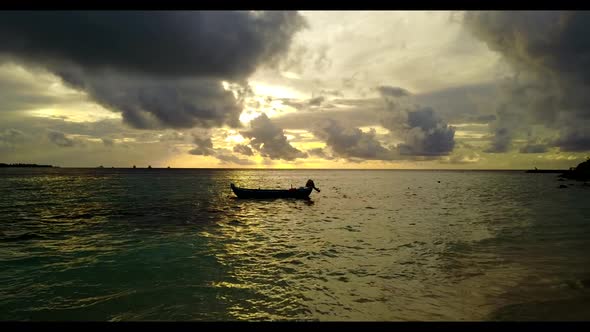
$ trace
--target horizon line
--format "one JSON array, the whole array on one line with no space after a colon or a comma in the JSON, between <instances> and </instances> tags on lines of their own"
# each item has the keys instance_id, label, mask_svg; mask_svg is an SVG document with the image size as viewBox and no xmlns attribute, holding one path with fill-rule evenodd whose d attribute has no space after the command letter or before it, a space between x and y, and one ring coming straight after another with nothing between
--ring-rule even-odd
<instances>
[{"instance_id":1,"label":"horizon line","mask_svg":"<svg viewBox=\"0 0 590 332\"><path fill-rule=\"evenodd\" d=\"M45 168L82 169L100 169L104 170L113 169L125 169L146 170L161 169L200 170L254 170L258 171L263 170L296 171L306 170L317 171L344 171L348 170L353 171L530 171L536 169L524 168L250 168L228 167L150 167L118 167L112 166L108 167L88 166L62 166L48 165L51 167L41 167ZM538 171L567 171L568 169L538 169ZM30 168L28 167L0 167L1 168ZM33 169L38 167L29 167Z\"/></svg>"}]
</instances>

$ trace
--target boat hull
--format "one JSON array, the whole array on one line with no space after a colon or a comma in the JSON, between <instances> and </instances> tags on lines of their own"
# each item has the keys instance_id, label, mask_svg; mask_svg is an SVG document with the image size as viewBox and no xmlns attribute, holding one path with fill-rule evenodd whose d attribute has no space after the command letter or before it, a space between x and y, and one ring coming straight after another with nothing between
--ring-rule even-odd
<instances>
[{"instance_id":1,"label":"boat hull","mask_svg":"<svg viewBox=\"0 0 590 332\"><path fill-rule=\"evenodd\" d=\"M313 188L303 188L286 190L264 189L249 189L236 187L234 184L231 184L231 188L234 193L238 198L261 199L287 198L304 199L308 199L311 192Z\"/></svg>"}]
</instances>

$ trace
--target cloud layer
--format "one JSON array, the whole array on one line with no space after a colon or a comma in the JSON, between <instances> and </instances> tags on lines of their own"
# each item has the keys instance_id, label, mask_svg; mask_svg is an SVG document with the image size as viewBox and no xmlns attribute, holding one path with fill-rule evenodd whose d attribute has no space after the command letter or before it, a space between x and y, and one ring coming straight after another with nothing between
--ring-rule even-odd
<instances>
[{"instance_id":1,"label":"cloud layer","mask_svg":"<svg viewBox=\"0 0 590 332\"><path fill-rule=\"evenodd\" d=\"M409 103L403 98L410 94L404 89L393 87L380 87L379 90L385 102L385 109L382 113L381 118L381 125L385 128L391 131L393 135L403 140L403 142L397 146L401 155L425 156L437 156L446 155L452 152L455 144L454 139L455 129L447 124L432 108Z\"/></svg>"},{"instance_id":2,"label":"cloud layer","mask_svg":"<svg viewBox=\"0 0 590 332\"><path fill-rule=\"evenodd\" d=\"M306 25L303 19L297 12L192 11L5 11L0 14L0 52L52 68L67 66L74 66L98 71L109 70L146 74L162 77L204 77L233 80L243 79L253 72L259 64L271 60L287 51L294 33Z\"/></svg>"},{"instance_id":3,"label":"cloud layer","mask_svg":"<svg viewBox=\"0 0 590 332\"><path fill-rule=\"evenodd\" d=\"M504 12L467 12L463 23L472 34L487 44L490 49L499 53L514 68L516 75L503 86L503 95L497 106L497 120L492 127L495 137L489 150L493 152L506 152L514 138L527 132L532 125L540 124L558 131L560 137L552 142L563 151L590 151L590 102L590 96L587 92L590 86L590 13L586 12L541 11L529 12L518 11ZM524 149L525 154L532 149Z\"/></svg>"},{"instance_id":4,"label":"cloud layer","mask_svg":"<svg viewBox=\"0 0 590 332\"><path fill-rule=\"evenodd\" d=\"M215 155L215 152L213 148L213 144L211 139L210 137L204 138L200 137L196 135L193 135L193 141L195 145L194 149L189 150L189 154L196 155L202 155L204 156Z\"/></svg>"},{"instance_id":5,"label":"cloud layer","mask_svg":"<svg viewBox=\"0 0 590 332\"><path fill-rule=\"evenodd\" d=\"M250 144L254 149L260 152L262 156L268 157L272 159L276 159L293 160L297 158L305 158L308 156L301 151L295 148L288 142L283 130L271 121L265 113L254 119L250 123L250 129L239 132L243 136L251 139Z\"/></svg>"},{"instance_id":6,"label":"cloud layer","mask_svg":"<svg viewBox=\"0 0 590 332\"><path fill-rule=\"evenodd\" d=\"M261 65L275 63L288 49L294 34L305 26L305 21L298 12L165 11L75 12L52 11L48 12L9 11L0 13L0 58L46 69L59 76L70 86L85 92L98 103L114 111L121 112L125 121L136 128L149 129L169 127L174 128L239 126L238 118L241 111L241 100L222 87L221 80L241 83Z\"/></svg>"},{"instance_id":7,"label":"cloud layer","mask_svg":"<svg viewBox=\"0 0 590 332\"><path fill-rule=\"evenodd\" d=\"M315 136L323 140L336 156L349 159L354 161L371 160L392 160L396 158L394 152L384 147L376 138L374 128L368 132L364 132L357 128L344 126L336 120L329 119L321 123L317 124L312 131ZM312 154L321 156L324 152L320 150L314 150Z\"/></svg>"}]
</instances>

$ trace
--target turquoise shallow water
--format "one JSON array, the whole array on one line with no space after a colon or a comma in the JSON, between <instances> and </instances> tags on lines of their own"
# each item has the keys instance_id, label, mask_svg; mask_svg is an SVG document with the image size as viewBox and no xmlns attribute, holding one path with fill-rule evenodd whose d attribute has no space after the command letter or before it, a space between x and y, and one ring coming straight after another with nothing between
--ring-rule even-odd
<instances>
[{"instance_id":1,"label":"turquoise shallow water","mask_svg":"<svg viewBox=\"0 0 590 332\"><path fill-rule=\"evenodd\" d=\"M555 174L526 174L522 172L446 171L402 171L126 169L0 169L0 320L359 320L364 321L429 320L590 320L590 188L578 183L560 190L558 184ZM322 191L311 193L312 201L278 200L256 201L235 199L229 187L230 181L245 187L277 187L302 186L310 177Z\"/></svg>"}]
</instances>

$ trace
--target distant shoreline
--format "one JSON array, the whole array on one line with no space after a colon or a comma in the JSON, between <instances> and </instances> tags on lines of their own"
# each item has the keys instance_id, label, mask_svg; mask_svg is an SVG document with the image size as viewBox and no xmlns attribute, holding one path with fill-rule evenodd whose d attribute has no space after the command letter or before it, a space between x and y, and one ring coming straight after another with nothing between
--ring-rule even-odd
<instances>
[{"instance_id":1,"label":"distant shoreline","mask_svg":"<svg viewBox=\"0 0 590 332\"><path fill-rule=\"evenodd\" d=\"M563 173L567 171L568 170L540 170L534 169L536 170L527 170L526 173Z\"/></svg>"},{"instance_id":2,"label":"distant shoreline","mask_svg":"<svg viewBox=\"0 0 590 332\"><path fill-rule=\"evenodd\" d=\"M15 168L13 167L22 168L56 168L56 167L52 165L32 164L18 163L10 164L0 163L0 167L5 168Z\"/></svg>"}]
</instances>

